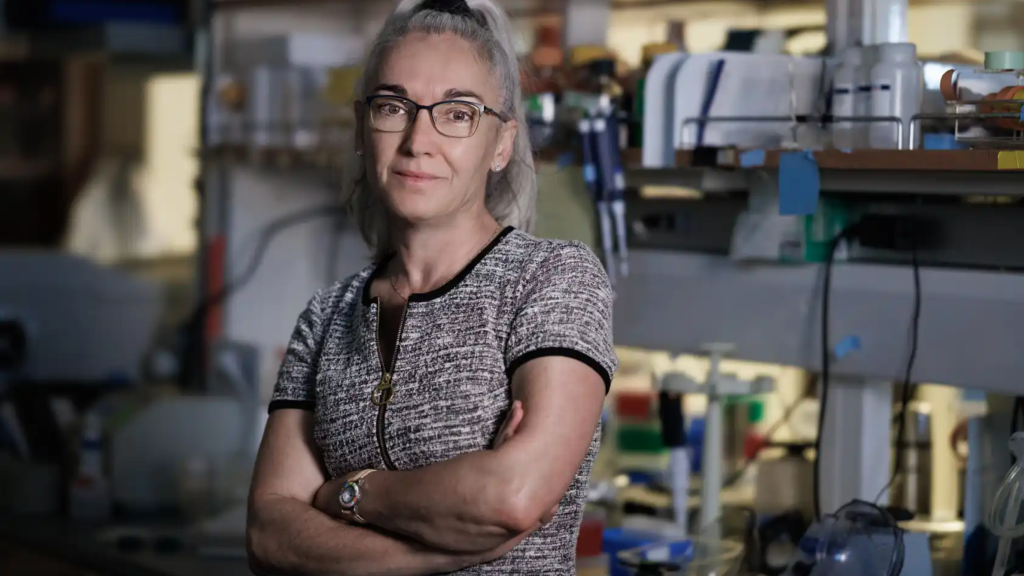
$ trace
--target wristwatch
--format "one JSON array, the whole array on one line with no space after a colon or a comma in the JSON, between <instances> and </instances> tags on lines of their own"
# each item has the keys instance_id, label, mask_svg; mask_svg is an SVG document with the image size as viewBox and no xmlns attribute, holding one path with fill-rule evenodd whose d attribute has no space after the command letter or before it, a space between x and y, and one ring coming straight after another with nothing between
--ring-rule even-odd
<instances>
[{"instance_id":1,"label":"wristwatch","mask_svg":"<svg viewBox=\"0 0 1024 576\"><path fill-rule=\"evenodd\" d=\"M363 496L362 489L363 480L371 473L376 471L373 469L367 469L361 471L353 476L344 484L339 493L338 499L342 512L348 514L360 524L365 524L366 520L361 517L358 512L358 505Z\"/></svg>"}]
</instances>

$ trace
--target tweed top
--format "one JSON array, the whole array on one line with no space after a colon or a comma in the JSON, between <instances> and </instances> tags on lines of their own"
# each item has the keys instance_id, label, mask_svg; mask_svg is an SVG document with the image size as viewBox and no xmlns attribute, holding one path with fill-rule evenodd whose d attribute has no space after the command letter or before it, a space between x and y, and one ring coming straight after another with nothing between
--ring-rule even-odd
<instances>
[{"instance_id":1,"label":"tweed top","mask_svg":"<svg viewBox=\"0 0 1024 576\"><path fill-rule=\"evenodd\" d=\"M509 226L454 278L432 292L410 295L391 372L392 398L383 408L370 400L384 373L377 346L378 300L371 297L369 287L386 262L374 263L352 277L317 292L299 318L281 366L270 408L306 408L315 411L314 437L332 477L367 468L408 470L433 464L470 452L489 449L511 404L511 376L518 367L531 359L558 354L587 363L603 378L607 390L618 364L612 342L612 290L600 262L588 247L578 242L538 239ZM458 572L469 575L574 575L576 541L586 499L589 476L599 445L599 428L555 518L499 560Z\"/></svg>"}]
</instances>

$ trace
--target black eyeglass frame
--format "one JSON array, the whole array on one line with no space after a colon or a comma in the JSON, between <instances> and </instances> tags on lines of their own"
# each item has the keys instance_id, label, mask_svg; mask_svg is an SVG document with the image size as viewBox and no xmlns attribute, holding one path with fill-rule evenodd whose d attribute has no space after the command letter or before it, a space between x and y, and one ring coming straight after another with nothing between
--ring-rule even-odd
<instances>
[{"instance_id":1,"label":"black eyeglass frame","mask_svg":"<svg viewBox=\"0 0 1024 576\"><path fill-rule=\"evenodd\" d=\"M461 104L475 107L481 114L481 118L486 114L490 114L503 123L509 122L506 115L483 104L462 100L445 100L429 105L422 105L408 98L390 94L376 94L365 98L364 103L367 107L371 124L374 129L387 133L399 133L404 132L413 126L421 110L426 110L433 126L442 136L453 138L468 138L474 136L479 127L479 121L468 136L451 136L440 131L432 112L435 107L447 104ZM374 101L383 98L399 100L409 103L415 108L408 125L405 129L398 131L383 130L374 125L371 105Z\"/></svg>"}]
</instances>

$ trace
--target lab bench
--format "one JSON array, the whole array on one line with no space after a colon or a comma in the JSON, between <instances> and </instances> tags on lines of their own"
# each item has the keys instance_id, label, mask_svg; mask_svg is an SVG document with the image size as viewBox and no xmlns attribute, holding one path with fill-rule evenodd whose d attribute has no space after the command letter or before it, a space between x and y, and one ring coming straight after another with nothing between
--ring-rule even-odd
<instances>
[{"instance_id":1,"label":"lab bench","mask_svg":"<svg viewBox=\"0 0 1024 576\"><path fill-rule=\"evenodd\" d=\"M14 576L251 576L247 560L239 554L230 554L226 557L202 555L186 542L180 549L156 552L151 542L133 551L121 550L113 539L105 536L120 531L128 535L137 532L135 527L127 525L89 527L73 523L66 519L52 518L13 517L0 515L0 574ZM176 537L175 528L155 529L152 525L137 528L140 533ZM241 551L243 545L239 540L233 548Z\"/></svg>"}]
</instances>

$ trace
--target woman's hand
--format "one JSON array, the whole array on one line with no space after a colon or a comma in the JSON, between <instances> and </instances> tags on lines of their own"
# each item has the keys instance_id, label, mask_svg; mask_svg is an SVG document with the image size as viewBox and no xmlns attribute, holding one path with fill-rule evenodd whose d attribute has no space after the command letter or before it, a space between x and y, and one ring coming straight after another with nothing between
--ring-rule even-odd
<instances>
[{"instance_id":1,"label":"woman's hand","mask_svg":"<svg viewBox=\"0 0 1024 576\"><path fill-rule=\"evenodd\" d=\"M524 409L521 401L517 400L513 402L509 412L496 437L493 448L496 450L509 441L515 434L524 416ZM558 504L556 504L545 516L541 518L541 525L547 525L553 518L558 510Z\"/></svg>"},{"instance_id":2,"label":"woman's hand","mask_svg":"<svg viewBox=\"0 0 1024 576\"><path fill-rule=\"evenodd\" d=\"M517 400L512 403L511 408L496 437L492 448L496 450L514 436L515 433L523 418L524 414L523 406L521 401Z\"/></svg>"}]
</instances>

